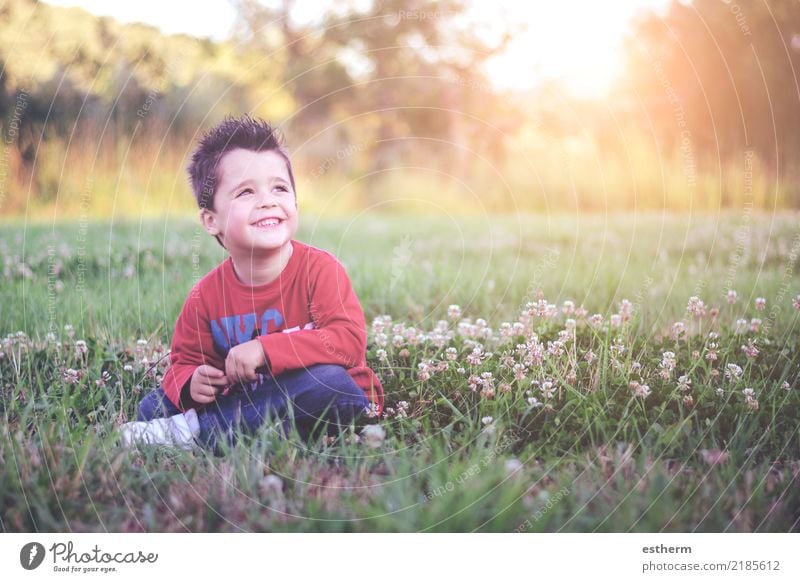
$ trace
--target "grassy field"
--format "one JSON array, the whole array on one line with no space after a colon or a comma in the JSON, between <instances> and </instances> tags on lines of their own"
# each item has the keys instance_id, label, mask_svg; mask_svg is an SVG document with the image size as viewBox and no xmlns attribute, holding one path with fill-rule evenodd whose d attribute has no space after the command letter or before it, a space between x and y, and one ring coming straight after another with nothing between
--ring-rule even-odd
<instances>
[{"instance_id":1,"label":"grassy field","mask_svg":"<svg viewBox=\"0 0 800 582\"><path fill-rule=\"evenodd\" d=\"M369 440L352 431L333 443L278 442L264 431L243 438L237 447L221 457L158 447L132 452L120 448L115 427L134 418L139 399L157 384L166 362L151 368L167 351L175 318L193 282L224 257L216 243L193 221L4 223L0 232L0 310L2 410L0 522L4 531L792 531L800 530L800 356L798 352L800 215L733 213L714 215L505 216L433 218L363 215L345 221L302 216L298 239L334 252L346 266L364 308L369 329L368 361L383 379L389 408Z\"/></svg>"}]
</instances>

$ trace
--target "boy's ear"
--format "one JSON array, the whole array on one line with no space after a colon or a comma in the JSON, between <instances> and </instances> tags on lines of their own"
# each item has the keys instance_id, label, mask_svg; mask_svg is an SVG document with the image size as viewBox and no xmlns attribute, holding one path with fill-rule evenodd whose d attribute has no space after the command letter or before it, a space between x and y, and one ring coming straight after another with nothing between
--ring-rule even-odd
<instances>
[{"instance_id":1,"label":"boy's ear","mask_svg":"<svg viewBox=\"0 0 800 582\"><path fill-rule=\"evenodd\" d=\"M217 222L216 215L211 211L206 208L202 208L200 211L200 219L204 227L210 235L214 236L218 235L220 231L218 227Z\"/></svg>"}]
</instances>

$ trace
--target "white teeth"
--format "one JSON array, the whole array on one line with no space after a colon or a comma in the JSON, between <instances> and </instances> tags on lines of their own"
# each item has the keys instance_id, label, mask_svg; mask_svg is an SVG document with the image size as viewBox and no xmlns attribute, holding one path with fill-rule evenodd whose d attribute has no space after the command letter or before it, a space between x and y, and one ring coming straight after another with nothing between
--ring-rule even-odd
<instances>
[{"instance_id":1,"label":"white teeth","mask_svg":"<svg viewBox=\"0 0 800 582\"><path fill-rule=\"evenodd\" d=\"M267 219L259 222L255 224L257 225L255 226L274 226L280 223L280 220L276 219Z\"/></svg>"}]
</instances>

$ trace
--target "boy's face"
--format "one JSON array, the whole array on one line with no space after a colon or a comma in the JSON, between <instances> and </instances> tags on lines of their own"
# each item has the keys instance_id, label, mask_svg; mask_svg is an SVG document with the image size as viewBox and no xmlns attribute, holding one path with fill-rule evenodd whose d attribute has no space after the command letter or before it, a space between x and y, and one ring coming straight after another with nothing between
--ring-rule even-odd
<instances>
[{"instance_id":1,"label":"boy's face","mask_svg":"<svg viewBox=\"0 0 800 582\"><path fill-rule=\"evenodd\" d=\"M224 155L220 161L218 171L219 179L214 198L214 212L206 209L201 210L201 219L207 231L213 235L220 235L223 244L234 259L240 256L247 258L258 256L262 250L270 254L285 247L296 233L298 222L296 200L284 157L273 151L258 152L242 149L234 149ZM274 225L270 218L278 219L278 223Z\"/></svg>"}]
</instances>

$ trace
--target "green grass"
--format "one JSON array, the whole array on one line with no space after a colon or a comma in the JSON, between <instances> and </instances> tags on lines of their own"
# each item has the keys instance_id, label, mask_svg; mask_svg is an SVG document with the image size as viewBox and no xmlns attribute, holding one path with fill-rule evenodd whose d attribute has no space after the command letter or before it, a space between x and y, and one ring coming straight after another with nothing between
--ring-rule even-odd
<instances>
[{"instance_id":1,"label":"green grass","mask_svg":"<svg viewBox=\"0 0 800 582\"><path fill-rule=\"evenodd\" d=\"M177 313L193 282L223 258L222 250L196 223L176 221L4 224L0 236L0 259L5 274L0 289L2 423L0 483L0 525L7 531L797 531L800 518L800 376L798 313L791 301L800 292L798 214L726 214L718 215L500 216L453 219L364 215L349 220L302 217L298 239L334 252L345 264L365 310L369 329L368 361L382 378L393 414L379 421L388 435L378 448L369 448L351 432L332 444L277 441L264 431L246 436L223 457L155 447L134 453L120 448L115 426L134 417L139 398L157 385L163 365L148 373L148 365L166 353ZM500 332L538 299L559 307L568 300L587 309L587 316L533 317L522 334ZM719 315L692 319L686 312L689 296L698 296ZM634 316L617 327L607 325L623 299L631 301ZM663 352L674 352L675 366L666 379L659 375ZM758 331L734 332L739 318L763 320ZM576 319L575 338L557 344L568 318ZM742 377L734 384L723 373L731 362L742 368ZM670 335L673 322L684 320L688 334L679 340ZM521 381L512 368L527 357L533 358ZM752 339L760 352L752 360L740 349ZM649 397L637 397L630 381L649 385ZM479 363L466 360L478 342L485 352ZM693 380L686 394L676 388L682 374ZM738 291L738 301L730 306L724 297L729 287ZM588 315L603 313L603 325L590 326ZM428 379L420 380L420 364L434 367ZM554 383L550 399L539 388L546 380ZM461 306L460 319L447 315L450 304ZM87 342L87 354L75 353L76 340ZM767 298L765 311L755 310L755 297ZM758 408L741 392L753 388ZM380 322L385 321L386 345L381 348ZM402 346L392 345L397 334L406 336ZM447 360L447 347L455 348L455 361Z\"/></svg>"}]
</instances>

